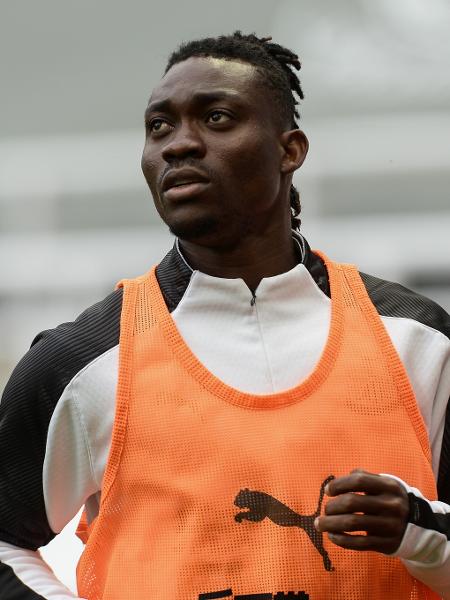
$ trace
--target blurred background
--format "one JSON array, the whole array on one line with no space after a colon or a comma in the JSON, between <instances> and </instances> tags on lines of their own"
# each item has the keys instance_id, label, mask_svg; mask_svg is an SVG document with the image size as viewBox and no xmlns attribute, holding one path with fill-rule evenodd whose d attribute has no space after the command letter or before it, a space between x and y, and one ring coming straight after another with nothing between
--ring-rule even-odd
<instances>
[{"instance_id":1,"label":"blurred background","mask_svg":"<svg viewBox=\"0 0 450 600\"><path fill-rule=\"evenodd\" d=\"M298 52L303 63L301 78L306 97L301 107L301 125L310 140L310 154L294 180L302 196L303 231L313 248L320 248L335 259L355 263L365 272L400 282L432 298L450 310L450 3L446 0L226 0L193 0L183 3L136 0L114 1L17 0L0 4L0 79L2 88L0 118L0 393L13 367L38 331L75 318L83 309L108 293L118 279L143 273L172 246L171 236L159 221L139 167L144 135L143 114L151 89L160 78L169 53L184 40L240 30L269 36ZM43 551L60 576L73 588L73 565L79 548L68 533Z\"/></svg>"}]
</instances>

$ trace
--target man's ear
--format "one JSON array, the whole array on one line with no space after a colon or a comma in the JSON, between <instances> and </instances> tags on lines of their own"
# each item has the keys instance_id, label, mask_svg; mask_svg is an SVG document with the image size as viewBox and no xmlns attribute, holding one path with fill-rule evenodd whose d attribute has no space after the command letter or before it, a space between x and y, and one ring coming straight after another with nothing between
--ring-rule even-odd
<instances>
[{"instance_id":1,"label":"man's ear","mask_svg":"<svg viewBox=\"0 0 450 600\"><path fill-rule=\"evenodd\" d=\"M309 144L307 137L302 131L298 129L282 132L280 139L280 143L282 147L281 172L286 174L294 172L297 169L302 165L308 152Z\"/></svg>"}]
</instances>

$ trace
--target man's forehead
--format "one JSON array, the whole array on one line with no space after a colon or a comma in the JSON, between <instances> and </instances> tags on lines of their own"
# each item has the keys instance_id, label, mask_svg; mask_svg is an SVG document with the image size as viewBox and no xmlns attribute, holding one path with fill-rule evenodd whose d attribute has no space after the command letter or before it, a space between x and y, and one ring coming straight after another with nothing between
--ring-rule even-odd
<instances>
[{"instance_id":1,"label":"man's forehead","mask_svg":"<svg viewBox=\"0 0 450 600\"><path fill-rule=\"evenodd\" d=\"M184 61L175 64L155 87L152 92L149 103L157 102L187 94L193 94L198 91L207 91L212 88L233 91L244 91L250 86L255 84L254 80L257 75L256 67L248 63L238 60L230 60L212 57L192 57Z\"/></svg>"}]
</instances>

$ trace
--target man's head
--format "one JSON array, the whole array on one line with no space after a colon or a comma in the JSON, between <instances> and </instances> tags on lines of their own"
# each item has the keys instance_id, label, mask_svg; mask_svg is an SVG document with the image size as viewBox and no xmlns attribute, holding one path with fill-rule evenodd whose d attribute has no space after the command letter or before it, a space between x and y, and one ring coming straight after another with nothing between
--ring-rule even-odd
<instances>
[{"instance_id":1,"label":"man's head","mask_svg":"<svg viewBox=\"0 0 450 600\"><path fill-rule=\"evenodd\" d=\"M308 147L307 140L296 124L297 110L294 92L303 99L300 83L290 67L301 68L298 58L290 51L265 39L260 40L253 35L243 36L238 32L233 35L190 42L181 46L170 58L163 78L152 94L146 113L146 140L142 160L142 167L161 217L180 238L208 245L234 244L239 237L283 220L289 225L301 211L298 194L291 184L293 171L303 163Z\"/></svg>"},{"instance_id":2,"label":"man's head","mask_svg":"<svg viewBox=\"0 0 450 600\"><path fill-rule=\"evenodd\" d=\"M242 61L255 66L261 78L262 85L272 92L275 110L274 117L278 116L283 127L291 129L297 128L296 118L300 117L296 109L298 102L294 96L293 91L302 100L304 97L300 82L296 74L292 71L292 67L300 71L301 66L298 56L288 49L272 42L270 37L259 39L254 34L244 35L237 31L233 35L207 38L182 44L169 58L165 71L166 74L172 66L191 57L212 57L221 59Z\"/></svg>"}]
</instances>

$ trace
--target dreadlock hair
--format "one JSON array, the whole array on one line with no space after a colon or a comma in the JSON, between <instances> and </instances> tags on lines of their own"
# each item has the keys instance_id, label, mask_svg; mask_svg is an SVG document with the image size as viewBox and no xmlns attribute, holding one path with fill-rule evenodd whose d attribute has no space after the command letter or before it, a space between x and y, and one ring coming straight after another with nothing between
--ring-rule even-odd
<instances>
[{"instance_id":1,"label":"dreadlock hair","mask_svg":"<svg viewBox=\"0 0 450 600\"><path fill-rule=\"evenodd\" d=\"M302 100L304 96L299 79L293 69L300 70L301 64L297 55L290 50L271 41L271 37L258 38L255 34L243 35L239 30L230 35L185 42L174 52L170 56L164 73L167 73L172 66L191 57L210 57L228 60L240 60L254 65L271 91L279 111L280 121L292 129L298 128L296 120L300 118L296 107L298 103L294 93ZM291 184L290 193L291 225L293 229L299 229L301 222L299 217L301 210L300 196L297 189Z\"/></svg>"}]
</instances>

